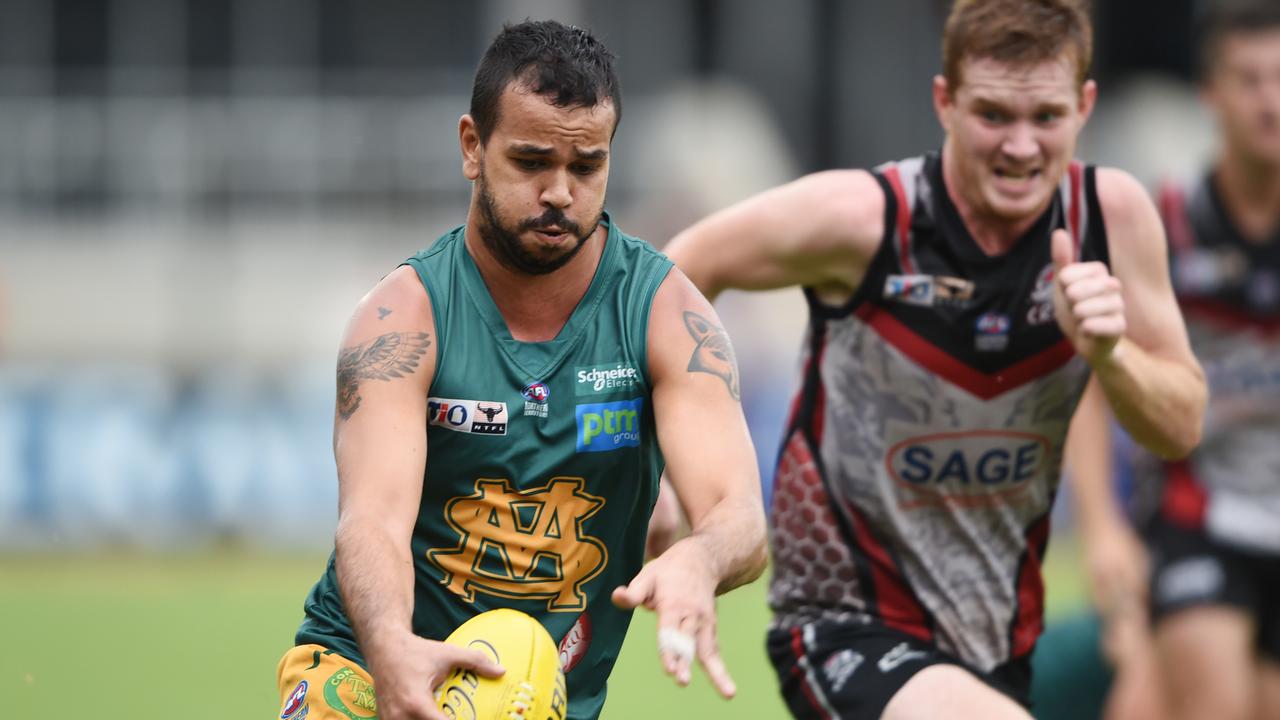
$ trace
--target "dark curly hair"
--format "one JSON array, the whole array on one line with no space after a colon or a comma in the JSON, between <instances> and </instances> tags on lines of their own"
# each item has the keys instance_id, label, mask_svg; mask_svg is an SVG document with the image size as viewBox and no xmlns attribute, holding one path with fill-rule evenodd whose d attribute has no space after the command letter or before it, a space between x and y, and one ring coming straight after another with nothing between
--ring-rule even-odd
<instances>
[{"instance_id":1,"label":"dark curly hair","mask_svg":"<svg viewBox=\"0 0 1280 720\"><path fill-rule=\"evenodd\" d=\"M614 69L614 56L587 30L553 21L526 21L515 25L506 25L488 48L478 67L473 87L470 112L482 142L486 142L499 121L498 99L510 83L520 82L558 107L591 107L610 101L615 113L615 132L621 117L622 107L620 85Z\"/></svg>"}]
</instances>

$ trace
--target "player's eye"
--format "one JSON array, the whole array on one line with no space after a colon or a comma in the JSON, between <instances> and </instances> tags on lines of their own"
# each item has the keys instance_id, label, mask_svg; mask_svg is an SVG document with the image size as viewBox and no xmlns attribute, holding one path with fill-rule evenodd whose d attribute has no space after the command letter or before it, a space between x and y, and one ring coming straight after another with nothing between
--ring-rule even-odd
<instances>
[{"instance_id":1,"label":"player's eye","mask_svg":"<svg viewBox=\"0 0 1280 720\"><path fill-rule=\"evenodd\" d=\"M1036 114L1035 119L1038 124L1049 124L1059 119L1060 115L1057 111L1043 111Z\"/></svg>"},{"instance_id":2,"label":"player's eye","mask_svg":"<svg viewBox=\"0 0 1280 720\"><path fill-rule=\"evenodd\" d=\"M544 167L544 161L540 159L524 158L516 158L515 161L518 167L524 170L531 171L538 170Z\"/></svg>"},{"instance_id":3,"label":"player's eye","mask_svg":"<svg viewBox=\"0 0 1280 720\"><path fill-rule=\"evenodd\" d=\"M572 166L572 171L579 175L588 176L598 171L600 167L598 164L590 163L577 163Z\"/></svg>"},{"instance_id":4,"label":"player's eye","mask_svg":"<svg viewBox=\"0 0 1280 720\"><path fill-rule=\"evenodd\" d=\"M980 114L983 120L989 123L996 124L1007 122L1007 117L1003 112L996 110L989 109L987 110L983 110Z\"/></svg>"}]
</instances>

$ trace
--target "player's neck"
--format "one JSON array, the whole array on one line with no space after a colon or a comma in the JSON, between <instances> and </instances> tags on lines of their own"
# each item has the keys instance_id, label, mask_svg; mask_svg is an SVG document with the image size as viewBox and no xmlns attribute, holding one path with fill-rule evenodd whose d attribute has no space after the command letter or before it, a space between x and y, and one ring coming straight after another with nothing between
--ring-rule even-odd
<instances>
[{"instance_id":1,"label":"player's neck","mask_svg":"<svg viewBox=\"0 0 1280 720\"><path fill-rule=\"evenodd\" d=\"M982 211L980 201L970 201L960 189L966 186L965 181L959 175L954 162L950 162L944 146L943 169L943 183L948 196L973 240L986 255L995 256L1007 253L1025 233L1032 227L1043 211L1039 211L1026 217L1013 220Z\"/></svg>"},{"instance_id":2,"label":"player's neck","mask_svg":"<svg viewBox=\"0 0 1280 720\"><path fill-rule=\"evenodd\" d=\"M1221 157L1215 169L1214 182L1231 221L1249 241L1259 243L1270 242L1280 229L1280 165L1258 161L1244 153L1228 149Z\"/></svg>"},{"instance_id":3,"label":"player's neck","mask_svg":"<svg viewBox=\"0 0 1280 720\"><path fill-rule=\"evenodd\" d=\"M531 275L513 270L501 263L489 250L469 223L465 235L466 246L495 304L514 339L523 342L543 342L555 339L590 286L600 259L608 231L606 225L601 224L574 257L562 267L546 275Z\"/></svg>"}]
</instances>

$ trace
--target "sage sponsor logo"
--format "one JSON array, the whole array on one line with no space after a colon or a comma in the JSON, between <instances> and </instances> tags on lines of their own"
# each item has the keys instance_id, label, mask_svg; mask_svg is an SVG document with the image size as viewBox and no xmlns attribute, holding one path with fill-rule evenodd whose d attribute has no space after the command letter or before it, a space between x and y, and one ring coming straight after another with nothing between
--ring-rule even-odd
<instances>
[{"instance_id":1,"label":"sage sponsor logo","mask_svg":"<svg viewBox=\"0 0 1280 720\"><path fill-rule=\"evenodd\" d=\"M638 447L641 439L641 421L644 398L603 403L578 404L575 409L577 428L576 452L605 452L627 447Z\"/></svg>"},{"instance_id":2,"label":"sage sponsor logo","mask_svg":"<svg viewBox=\"0 0 1280 720\"><path fill-rule=\"evenodd\" d=\"M1049 463L1050 441L1037 434L998 430L979 430L922 435L899 442L889 449L885 461L889 474L899 486L907 490L918 504L942 504L961 507L989 506L1007 501L1026 490L1032 479L1043 475Z\"/></svg>"},{"instance_id":3,"label":"sage sponsor logo","mask_svg":"<svg viewBox=\"0 0 1280 720\"><path fill-rule=\"evenodd\" d=\"M575 367L575 395L598 395L632 391L640 386L641 376L639 371L633 364L625 362L617 362L606 364Z\"/></svg>"}]
</instances>

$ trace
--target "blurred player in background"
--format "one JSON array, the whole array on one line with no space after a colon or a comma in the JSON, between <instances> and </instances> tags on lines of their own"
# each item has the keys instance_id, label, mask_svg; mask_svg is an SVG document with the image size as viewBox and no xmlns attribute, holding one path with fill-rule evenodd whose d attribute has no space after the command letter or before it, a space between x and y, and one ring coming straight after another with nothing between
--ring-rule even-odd
<instances>
[{"instance_id":1,"label":"blurred player in background","mask_svg":"<svg viewBox=\"0 0 1280 720\"><path fill-rule=\"evenodd\" d=\"M1126 173L1073 162L1076 140L1093 107L1097 87L1087 78L1092 40L1088 14L1071 0L961 0L952 7L943 42L944 73L932 84L935 107L946 136L942 151L875 169L817 173L724 210L677 236L667 251L709 298L728 288L803 287L811 310L802 376L780 456L771 519L774 560L769 647L791 713L803 718L1024 718L1030 654L1042 627L1043 591L1040 570L1068 424L1087 383L1104 396L1131 435L1164 457L1182 457L1197 444L1206 388L1169 285L1164 236L1154 207L1142 187Z\"/></svg>"},{"instance_id":2,"label":"blurred player in background","mask_svg":"<svg viewBox=\"0 0 1280 720\"><path fill-rule=\"evenodd\" d=\"M1225 4L1208 19L1202 45L1202 97L1217 120L1220 142L1219 155L1203 175L1186 186L1170 184L1162 189L1159 202L1170 242L1172 276L1196 353L1204 363L1211 391L1202 446L1187 460L1165 464L1152 457L1138 464L1138 488L1158 488L1159 497L1150 502L1146 532L1151 558L1149 595L1159 687L1163 688L1165 717L1179 719L1247 720L1280 717L1280 5L1254 2ZM1131 552L1119 514L1100 501L1087 520L1091 572L1115 599L1144 598L1143 558ZM1108 491L1085 488L1086 492L1102 499ZM1126 683L1117 683L1119 693L1128 692Z\"/></svg>"},{"instance_id":3,"label":"blurred player in background","mask_svg":"<svg viewBox=\"0 0 1280 720\"><path fill-rule=\"evenodd\" d=\"M559 643L568 686L570 718L595 718L634 606L656 610L665 670L686 684L695 653L722 694L735 692L716 650L715 595L759 576L766 558L758 475L738 396L738 374L732 350L713 309L690 282L651 246L621 233L603 207L621 99L612 56L590 33L553 22L528 22L504 28L477 69L470 112L459 123L463 173L474 185L466 224L451 231L383 279L359 304L346 330L339 361L334 443L341 491L335 554L305 604L306 617L278 671L285 718L441 718L432 690L457 666L488 675L502 672L482 654L438 642L468 617L496 607L513 607L539 618ZM693 529L642 570L646 528L664 462Z\"/></svg>"},{"instance_id":4,"label":"blurred player in background","mask_svg":"<svg viewBox=\"0 0 1280 720\"><path fill-rule=\"evenodd\" d=\"M1075 501L1077 536L1081 539L1091 607L1051 621L1037 645L1033 658L1032 709L1037 720L1166 720L1147 604L1148 554L1131 522L1132 496L1119 503L1120 473L1129 473L1131 448L1112 445L1111 419L1104 397L1086 392L1073 418L1067 442L1065 468Z\"/></svg>"}]
</instances>

